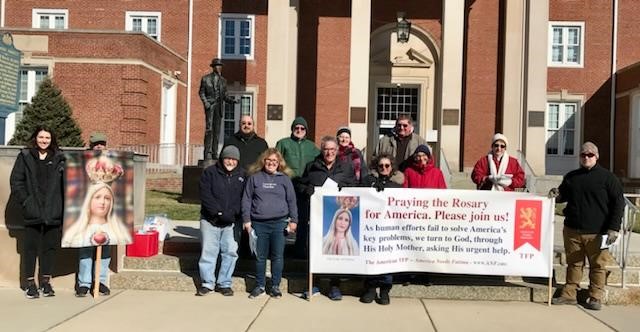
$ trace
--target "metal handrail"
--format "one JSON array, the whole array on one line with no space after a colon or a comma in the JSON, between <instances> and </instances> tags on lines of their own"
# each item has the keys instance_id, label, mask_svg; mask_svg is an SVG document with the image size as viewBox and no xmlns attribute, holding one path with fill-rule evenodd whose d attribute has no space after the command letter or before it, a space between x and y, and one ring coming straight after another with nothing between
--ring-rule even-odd
<instances>
[{"instance_id":1,"label":"metal handrail","mask_svg":"<svg viewBox=\"0 0 640 332\"><path fill-rule=\"evenodd\" d=\"M516 150L516 157L518 160L525 173L526 186L524 191L529 192L536 192L535 183L536 175L532 168L528 162L525 155L521 150Z\"/></svg>"},{"instance_id":2,"label":"metal handrail","mask_svg":"<svg viewBox=\"0 0 640 332\"><path fill-rule=\"evenodd\" d=\"M609 251L618 264L621 270L621 287L626 289L626 282L625 273L627 260L631 238L637 217L640 213L640 209L628 198L640 198L640 194L625 194L624 196L625 204L623 217L620 229L620 240L610 246Z\"/></svg>"},{"instance_id":3,"label":"metal handrail","mask_svg":"<svg viewBox=\"0 0 640 332\"><path fill-rule=\"evenodd\" d=\"M440 156L439 167L443 174L447 187L448 188L450 188L451 179L452 177L451 170L449 166L444 152L442 148L440 148Z\"/></svg>"}]
</instances>

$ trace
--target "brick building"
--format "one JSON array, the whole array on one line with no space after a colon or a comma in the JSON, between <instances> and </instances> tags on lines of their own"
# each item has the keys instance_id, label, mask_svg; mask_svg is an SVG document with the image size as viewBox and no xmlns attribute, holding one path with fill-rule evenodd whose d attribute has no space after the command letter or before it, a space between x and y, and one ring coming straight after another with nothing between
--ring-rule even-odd
<instances>
[{"instance_id":1,"label":"brick building","mask_svg":"<svg viewBox=\"0 0 640 332\"><path fill-rule=\"evenodd\" d=\"M364 0L301 1L281 0L168 0L114 1L2 0L2 30L11 32L23 56L22 104L28 102L41 75L49 74L64 92L86 136L93 130L105 130L116 145L165 144L201 144L204 132L204 113L197 93L201 76L208 72L212 57L222 57L230 92L242 102L226 108L223 135L237 131L236 119L242 114L253 115L259 132L271 145L288 134L293 117L303 115L310 123L309 134L316 140L344 125L351 126L355 144L372 152L380 134L390 131L397 113L412 113L418 131L443 156L452 171L469 169L489 149L490 137L497 131L509 136L511 154L522 153L535 174L562 174L577 165L577 150L582 140L592 140L601 147L601 163L624 177L640 177L640 94L637 64L640 59L640 48L634 40L640 29L640 4L631 0L470 0L424 1ZM400 21L412 23L407 41L397 38Z\"/></svg>"}]
</instances>

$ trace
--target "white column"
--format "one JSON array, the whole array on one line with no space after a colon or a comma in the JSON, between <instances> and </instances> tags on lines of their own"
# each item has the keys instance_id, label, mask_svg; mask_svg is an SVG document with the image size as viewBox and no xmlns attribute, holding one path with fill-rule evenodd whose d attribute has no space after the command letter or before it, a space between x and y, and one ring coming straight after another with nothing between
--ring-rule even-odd
<instances>
[{"instance_id":1,"label":"white column","mask_svg":"<svg viewBox=\"0 0 640 332\"><path fill-rule=\"evenodd\" d=\"M443 113L441 119L440 145L446 156L449 167L453 170L458 170L461 162L459 159L461 144L460 136L461 124L462 67L463 55L464 17L465 8L464 5L465 0L448 0L443 2L443 18L442 33L443 45L441 58L442 68L441 72L442 82L442 109ZM454 120L457 115L457 121Z\"/></svg>"},{"instance_id":2,"label":"white column","mask_svg":"<svg viewBox=\"0 0 640 332\"><path fill-rule=\"evenodd\" d=\"M547 95L547 56L540 56L540 50L547 50L548 46L548 24L549 0L537 0L535 1L529 1L528 22L528 36L527 40L528 46L527 61L526 102L527 122L525 143L524 150L529 164L537 175L543 175L545 172L546 134L545 127Z\"/></svg>"},{"instance_id":3,"label":"white column","mask_svg":"<svg viewBox=\"0 0 640 332\"><path fill-rule=\"evenodd\" d=\"M288 135L291 123L295 117L296 111L296 94L298 31L298 16L297 12L298 6L298 0L269 0L268 5L268 19L267 68L266 99L265 112L268 112L267 105L282 105L282 120L268 120L265 113L266 127L265 139L270 146L274 146L278 139Z\"/></svg>"},{"instance_id":4,"label":"white column","mask_svg":"<svg viewBox=\"0 0 640 332\"><path fill-rule=\"evenodd\" d=\"M349 108L348 112L351 113L351 107L357 107L364 108L364 123L353 123L349 113L349 126L352 132L352 138L355 146L361 148L366 146L367 138L367 125L366 121L368 112L367 108L368 104L369 84L370 40L371 12L371 1L367 0L352 0L352 4L350 56L350 73L349 96Z\"/></svg>"}]
</instances>

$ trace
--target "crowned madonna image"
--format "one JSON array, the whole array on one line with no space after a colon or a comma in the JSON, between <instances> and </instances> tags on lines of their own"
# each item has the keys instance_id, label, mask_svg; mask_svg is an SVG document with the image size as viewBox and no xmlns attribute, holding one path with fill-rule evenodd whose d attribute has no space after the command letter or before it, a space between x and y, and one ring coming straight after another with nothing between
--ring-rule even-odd
<instances>
[{"instance_id":1,"label":"crowned madonna image","mask_svg":"<svg viewBox=\"0 0 640 332\"><path fill-rule=\"evenodd\" d=\"M75 188L67 188L67 202L71 203L65 211L65 226L62 239L62 247L82 247L106 245L128 244L132 242L131 223L126 222L128 213L118 213L127 210L122 208L122 203L117 205L120 194L117 189L127 186L122 179L126 172L121 163L115 158L113 153L103 153L96 155L91 152L85 154L83 160L78 160L80 165L84 160L84 172L89 181L84 183L80 179L78 167L67 176L71 179L69 186L73 187L76 181ZM86 192L80 205L78 199L69 199L69 196L82 196L82 191Z\"/></svg>"}]
</instances>

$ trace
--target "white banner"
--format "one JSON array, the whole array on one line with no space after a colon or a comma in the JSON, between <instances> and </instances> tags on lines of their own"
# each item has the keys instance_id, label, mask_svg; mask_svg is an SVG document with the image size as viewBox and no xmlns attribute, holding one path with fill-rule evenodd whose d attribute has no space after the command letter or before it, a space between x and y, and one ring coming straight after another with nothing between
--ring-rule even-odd
<instances>
[{"instance_id":1,"label":"white banner","mask_svg":"<svg viewBox=\"0 0 640 332\"><path fill-rule=\"evenodd\" d=\"M547 277L551 275L551 262L553 251L553 223L554 211L551 199L534 194L463 190L411 189L386 189L380 193L371 188L345 188L341 190L317 187L311 199L310 234L310 269L312 273L361 274L367 275L398 272L417 271L464 274L530 276Z\"/></svg>"}]
</instances>

